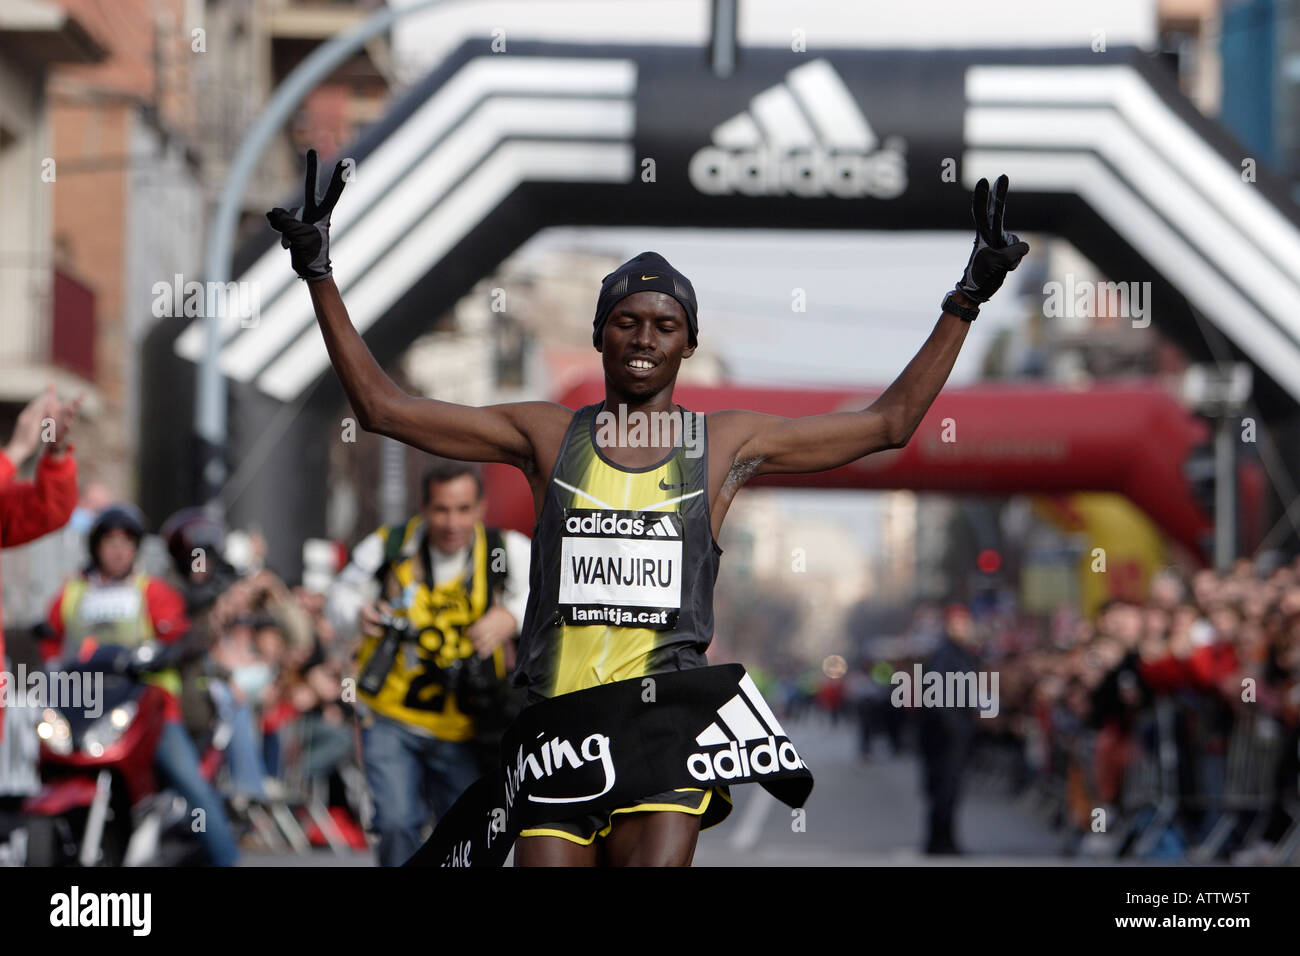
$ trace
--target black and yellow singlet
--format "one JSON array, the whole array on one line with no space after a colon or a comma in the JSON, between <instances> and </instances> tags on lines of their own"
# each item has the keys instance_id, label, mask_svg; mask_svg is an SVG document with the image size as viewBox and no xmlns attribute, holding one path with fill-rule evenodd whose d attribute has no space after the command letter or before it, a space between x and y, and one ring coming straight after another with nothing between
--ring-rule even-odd
<instances>
[{"instance_id":1,"label":"black and yellow singlet","mask_svg":"<svg viewBox=\"0 0 1300 956\"><path fill-rule=\"evenodd\" d=\"M706 666L705 652L713 633L713 593L721 552L712 535L707 486L707 436L704 416L681 409L675 449L656 464L640 470L620 467L606 458L596 443L597 428L613 417L599 418L604 402L577 410L564 437L532 540L529 598L521 635L515 685L529 688L530 694L548 697L649 674Z\"/></svg>"}]
</instances>

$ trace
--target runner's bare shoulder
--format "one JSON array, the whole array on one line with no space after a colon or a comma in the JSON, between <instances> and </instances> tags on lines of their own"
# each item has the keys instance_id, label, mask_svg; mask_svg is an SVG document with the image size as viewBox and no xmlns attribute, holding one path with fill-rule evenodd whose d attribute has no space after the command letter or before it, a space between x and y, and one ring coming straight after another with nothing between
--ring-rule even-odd
<instances>
[{"instance_id":1,"label":"runner's bare shoulder","mask_svg":"<svg viewBox=\"0 0 1300 956\"><path fill-rule=\"evenodd\" d=\"M564 435L573 417L574 410L554 402L542 401L525 401L491 406L508 417L517 429L528 437L533 451L532 460L529 464L517 463L520 468L527 473L532 473L531 463L541 475L549 475L562 443Z\"/></svg>"},{"instance_id":2,"label":"runner's bare shoulder","mask_svg":"<svg viewBox=\"0 0 1300 956\"><path fill-rule=\"evenodd\" d=\"M743 409L728 409L710 412L706 415L711 457L724 459L733 463L747 441L764 425L781 420L779 416Z\"/></svg>"}]
</instances>

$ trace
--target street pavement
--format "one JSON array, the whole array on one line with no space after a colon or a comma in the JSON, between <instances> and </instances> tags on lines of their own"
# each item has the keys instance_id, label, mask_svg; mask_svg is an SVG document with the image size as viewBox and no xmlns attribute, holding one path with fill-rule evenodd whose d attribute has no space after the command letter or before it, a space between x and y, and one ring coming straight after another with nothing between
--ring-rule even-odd
<instances>
[{"instance_id":1,"label":"street pavement","mask_svg":"<svg viewBox=\"0 0 1300 956\"><path fill-rule=\"evenodd\" d=\"M735 808L727 822L702 834L695 858L695 866L1013 865L1076 862L1058 856L1063 840L1034 810L1028 798L1012 798L1002 781L968 776L957 819L956 836L965 853L961 856L927 856L921 853L925 807L918 758L913 754L891 755L880 739L868 760L857 756L857 725L845 721L835 725L820 715L787 724L786 728L814 776L814 789L805 808L801 830L794 812L753 784L733 789Z\"/></svg>"},{"instance_id":2,"label":"street pavement","mask_svg":"<svg viewBox=\"0 0 1300 956\"><path fill-rule=\"evenodd\" d=\"M785 725L816 780L800 830L791 811L755 784L732 788L735 807L724 824L702 833L695 858L695 866L826 866L1035 865L1076 864L1084 861L1058 855L1064 836L1053 831L1028 797L1013 798L1001 780L968 775L957 819L957 839L967 852L961 856L926 856L920 852L925 807L917 758L912 754L890 755L881 740L868 760L857 755L856 725L845 721L835 725L819 715ZM341 856L320 849L306 856L245 851L241 866L373 866L373 854L352 852Z\"/></svg>"}]
</instances>

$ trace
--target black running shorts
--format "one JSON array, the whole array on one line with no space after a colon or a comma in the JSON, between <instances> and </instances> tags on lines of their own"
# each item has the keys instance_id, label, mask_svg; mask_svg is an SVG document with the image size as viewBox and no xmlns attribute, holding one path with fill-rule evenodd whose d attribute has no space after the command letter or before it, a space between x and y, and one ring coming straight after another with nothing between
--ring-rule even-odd
<instances>
[{"instance_id":1,"label":"black running shorts","mask_svg":"<svg viewBox=\"0 0 1300 956\"><path fill-rule=\"evenodd\" d=\"M605 814L589 814L522 830L520 836L554 836L582 845L591 845L598 837L604 838L611 832L615 815L639 812L678 812L702 816L701 829L707 829L720 823L729 815L732 806L728 787L720 786L704 790L692 788L671 790L640 800L633 804L615 809Z\"/></svg>"}]
</instances>

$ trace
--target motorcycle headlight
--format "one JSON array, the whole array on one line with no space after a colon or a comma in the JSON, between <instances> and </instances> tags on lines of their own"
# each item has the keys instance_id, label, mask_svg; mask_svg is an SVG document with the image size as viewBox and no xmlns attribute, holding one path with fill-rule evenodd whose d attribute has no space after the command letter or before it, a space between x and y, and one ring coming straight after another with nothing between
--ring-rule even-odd
<instances>
[{"instance_id":1,"label":"motorcycle headlight","mask_svg":"<svg viewBox=\"0 0 1300 956\"><path fill-rule=\"evenodd\" d=\"M107 748L118 741L135 716L138 708L136 701L128 701L118 706L95 721L84 733L81 748L94 757L101 757Z\"/></svg>"},{"instance_id":2,"label":"motorcycle headlight","mask_svg":"<svg viewBox=\"0 0 1300 956\"><path fill-rule=\"evenodd\" d=\"M42 714L42 718L36 728L38 736L53 753L60 755L68 755L72 749L72 737L68 721L57 711L51 708L46 708Z\"/></svg>"}]
</instances>

